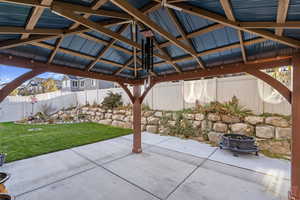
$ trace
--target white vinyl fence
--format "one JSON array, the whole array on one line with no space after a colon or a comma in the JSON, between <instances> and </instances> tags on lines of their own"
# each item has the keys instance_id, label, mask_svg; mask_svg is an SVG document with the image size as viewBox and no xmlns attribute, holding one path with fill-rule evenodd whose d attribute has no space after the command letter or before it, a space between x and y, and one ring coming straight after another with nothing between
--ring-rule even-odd
<instances>
[{"instance_id":1,"label":"white vinyl fence","mask_svg":"<svg viewBox=\"0 0 300 200\"><path fill-rule=\"evenodd\" d=\"M50 93L37 95L38 102L32 106L30 101L30 97L7 97L0 105L0 122L19 120L31 115L33 108L33 114L41 110L43 105L51 105L54 111L73 106L97 103L101 103L109 91L116 93L122 94L124 104L130 103L126 93L120 88L112 88L110 89L93 90L78 92L61 92L61 91ZM284 101L279 104L271 104L263 102L259 96L257 83L257 79L250 76L241 76L235 77L213 79L209 80L207 84L207 94L211 100L223 102L229 100L235 95L240 101L240 103L249 109L253 110L255 114L268 113L275 113L287 115L291 114L291 108L288 102ZM144 102L153 109L162 110L179 110L195 106L194 104L186 103L184 97L185 91L184 83L186 86L190 82L185 82L168 83L162 83L155 86L148 94Z\"/></svg>"}]
</instances>

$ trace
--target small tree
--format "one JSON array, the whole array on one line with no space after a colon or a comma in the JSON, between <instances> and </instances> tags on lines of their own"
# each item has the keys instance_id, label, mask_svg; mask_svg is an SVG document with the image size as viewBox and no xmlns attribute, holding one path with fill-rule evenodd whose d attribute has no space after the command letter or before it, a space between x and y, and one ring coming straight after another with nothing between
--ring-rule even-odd
<instances>
[{"instance_id":1,"label":"small tree","mask_svg":"<svg viewBox=\"0 0 300 200\"><path fill-rule=\"evenodd\" d=\"M111 109L116 108L123 105L122 98L122 96L120 94L114 93L110 91L108 94L108 96L104 98L103 103L102 101L102 106L107 109Z\"/></svg>"}]
</instances>

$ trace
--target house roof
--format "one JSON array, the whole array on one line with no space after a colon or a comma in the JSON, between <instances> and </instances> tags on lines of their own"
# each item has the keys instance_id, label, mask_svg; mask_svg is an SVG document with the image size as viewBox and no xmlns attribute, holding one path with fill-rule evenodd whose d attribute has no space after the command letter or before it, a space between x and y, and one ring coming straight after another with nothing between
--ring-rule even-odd
<instances>
[{"instance_id":1,"label":"house roof","mask_svg":"<svg viewBox=\"0 0 300 200\"><path fill-rule=\"evenodd\" d=\"M299 22L300 18L300 0L290 0L288 5L280 5L278 1L270 0L233 0L229 3L225 0L207 0L203 1L189 0L184 1L176 0L169 0L173 7L161 7L159 1L141 0L127 0L123 1L140 12L144 12L150 20L160 27L160 31L154 31L158 47L155 51L155 66L154 70L155 76L171 75L199 68L201 64L207 69L216 66L231 63L247 62L260 59L294 54L300 46ZM107 2L99 9L94 9L97 1L89 0L50 1L43 0L51 4L40 4L36 1L14 0L0 0L0 54L7 54L82 70L89 68L91 72L130 79L135 79L135 68L132 62L133 52L133 47L141 47L141 34L138 34L138 41L133 44L131 38L131 27L128 23L140 13L129 13L120 0L98 2ZM43 10L34 24L32 14L38 8ZM138 77L143 78L146 74L138 62ZM150 25L139 19L138 32L142 29L142 24ZM166 35L177 39L178 45L171 41ZM74 21L84 24L73 29ZM283 23L284 30L281 34L278 23ZM90 16L88 20L84 19L78 12ZM285 25L285 21L292 21L296 23ZM120 32L117 38L111 32ZM25 33L32 33L28 38ZM137 59L141 59L139 53ZM168 33L162 35L163 31Z\"/></svg>"}]
</instances>

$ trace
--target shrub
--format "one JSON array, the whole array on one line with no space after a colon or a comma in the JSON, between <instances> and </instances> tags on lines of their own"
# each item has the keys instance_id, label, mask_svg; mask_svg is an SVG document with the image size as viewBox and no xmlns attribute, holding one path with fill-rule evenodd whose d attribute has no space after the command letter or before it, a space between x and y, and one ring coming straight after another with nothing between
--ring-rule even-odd
<instances>
[{"instance_id":1,"label":"shrub","mask_svg":"<svg viewBox=\"0 0 300 200\"><path fill-rule=\"evenodd\" d=\"M113 92L109 92L107 97L105 97L102 103L102 106L107 109L113 109L123 105L122 98L122 96L121 95L116 93L114 94Z\"/></svg>"},{"instance_id":2,"label":"shrub","mask_svg":"<svg viewBox=\"0 0 300 200\"><path fill-rule=\"evenodd\" d=\"M191 137L196 136L197 130L197 129L193 127L193 125L189 120L185 119L182 113L183 112L178 112L176 118L175 124L174 126L170 125L166 125L170 130L170 134L172 135L176 135L183 136L186 138L187 138ZM165 122L166 124L167 120L167 118Z\"/></svg>"},{"instance_id":3,"label":"shrub","mask_svg":"<svg viewBox=\"0 0 300 200\"><path fill-rule=\"evenodd\" d=\"M210 113L215 113L227 115L236 116L241 118L252 114L252 111L248 109L247 110L244 106L240 105L239 101L234 95L231 100L227 102L222 103L218 102L211 102L203 106L201 105L197 105L196 110L201 112L205 114Z\"/></svg>"}]
</instances>

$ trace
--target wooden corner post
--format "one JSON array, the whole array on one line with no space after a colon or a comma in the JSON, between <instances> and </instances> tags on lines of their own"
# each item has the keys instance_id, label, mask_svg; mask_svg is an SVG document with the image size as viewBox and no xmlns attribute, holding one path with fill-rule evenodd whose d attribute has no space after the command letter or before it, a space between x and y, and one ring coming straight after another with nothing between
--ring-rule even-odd
<instances>
[{"instance_id":1,"label":"wooden corner post","mask_svg":"<svg viewBox=\"0 0 300 200\"><path fill-rule=\"evenodd\" d=\"M296 54L298 55L293 56L292 63L293 61L293 82L292 103L292 142L291 140L292 148L291 172L291 188L289 198L291 200L300 200L300 83L299 79L300 75L300 54Z\"/></svg>"},{"instance_id":2,"label":"wooden corner post","mask_svg":"<svg viewBox=\"0 0 300 200\"><path fill-rule=\"evenodd\" d=\"M134 132L133 137L133 147L132 152L135 153L140 153L142 152L141 135L141 97L141 86L134 86L133 89L133 99L134 97L133 106L133 128Z\"/></svg>"}]
</instances>

